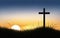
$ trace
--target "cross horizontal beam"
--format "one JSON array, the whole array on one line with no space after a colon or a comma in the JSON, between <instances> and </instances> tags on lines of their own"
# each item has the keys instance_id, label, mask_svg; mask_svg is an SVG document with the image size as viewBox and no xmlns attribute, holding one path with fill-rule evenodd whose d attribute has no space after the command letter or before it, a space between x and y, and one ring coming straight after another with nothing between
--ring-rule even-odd
<instances>
[{"instance_id":1,"label":"cross horizontal beam","mask_svg":"<svg viewBox=\"0 0 60 38\"><path fill-rule=\"evenodd\" d=\"M49 14L51 13L49 12L45 12L45 14ZM39 14L44 14L43 12L39 12Z\"/></svg>"}]
</instances>

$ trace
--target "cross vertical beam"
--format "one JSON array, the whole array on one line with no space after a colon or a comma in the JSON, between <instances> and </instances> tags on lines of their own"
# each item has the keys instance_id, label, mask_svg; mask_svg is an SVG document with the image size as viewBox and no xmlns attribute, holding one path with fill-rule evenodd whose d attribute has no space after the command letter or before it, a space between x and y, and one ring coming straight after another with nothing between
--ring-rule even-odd
<instances>
[{"instance_id":1,"label":"cross vertical beam","mask_svg":"<svg viewBox=\"0 0 60 38\"><path fill-rule=\"evenodd\" d=\"M44 24L43 28L45 28L45 8L43 8L43 26Z\"/></svg>"},{"instance_id":2,"label":"cross vertical beam","mask_svg":"<svg viewBox=\"0 0 60 38\"><path fill-rule=\"evenodd\" d=\"M45 8L43 8L43 12L39 12L39 14L43 14L43 28L45 28L45 14L50 14L50 12L45 12Z\"/></svg>"}]
</instances>

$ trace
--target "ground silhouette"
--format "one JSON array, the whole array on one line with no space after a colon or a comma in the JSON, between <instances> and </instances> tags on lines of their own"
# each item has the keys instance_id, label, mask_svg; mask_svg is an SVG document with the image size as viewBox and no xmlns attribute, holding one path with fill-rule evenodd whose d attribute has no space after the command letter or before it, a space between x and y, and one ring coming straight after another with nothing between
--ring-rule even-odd
<instances>
[{"instance_id":1,"label":"ground silhouette","mask_svg":"<svg viewBox=\"0 0 60 38\"><path fill-rule=\"evenodd\" d=\"M0 28L0 38L43 38L43 37L47 38L51 37L49 38L56 38L60 37L60 31L55 30L51 28L44 28L46 29L42 28L38 28L34 30L24 31L23 32L19 31L10 30L5 28Z\"/></svg>"}]
</instances>

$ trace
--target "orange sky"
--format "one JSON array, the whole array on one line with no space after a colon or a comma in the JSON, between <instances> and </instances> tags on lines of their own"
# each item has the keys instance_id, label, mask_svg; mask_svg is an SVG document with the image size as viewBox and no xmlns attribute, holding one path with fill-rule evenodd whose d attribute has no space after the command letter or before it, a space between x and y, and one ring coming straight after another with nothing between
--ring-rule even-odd
<instances>
[{"instance_id":1,"label":"orange sky","mask_svg":"<svg viewBox=\"0 0 60 38\"><path fill-rule=\"evenodd\" d=\"M42 19L43 21L42 16L41 14L41 16L37 15L33 16L34 15L30 16L26 16L22 17L18 18L20 17L15 18L11 18L6 20L7 19L4 19L0 20L0 26L3 27L10 29L11 29L12 25L15 25L16 24L20 26L21 28L21 30L25 30L34 29L38 27L40 27L44 24L43 23ZM54 19L50 19L48 18L50 17L46 18L46 27L51 27L57 30L60 30L60 25L59 27L60 23L59 21L55 19L53 20ZM5 21L2 21L3 20Z\"/></svg>"}]
</instances>

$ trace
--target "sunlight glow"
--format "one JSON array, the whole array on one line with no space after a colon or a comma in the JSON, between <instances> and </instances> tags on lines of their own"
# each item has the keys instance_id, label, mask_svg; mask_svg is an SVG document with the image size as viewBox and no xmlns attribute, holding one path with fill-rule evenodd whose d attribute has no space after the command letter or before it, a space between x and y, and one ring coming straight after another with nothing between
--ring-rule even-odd
<instances>
[{"instance_id":1,"label":"sunlight glow","mask_svg":"<svg viewBox=\"0 0 60 38\"><path fill-rule=\"evenodd\" d=\"M13 25L11 28L11 29L16 30L20 30L20 29L19 25Z\"/></svg>"}]
</instances>

